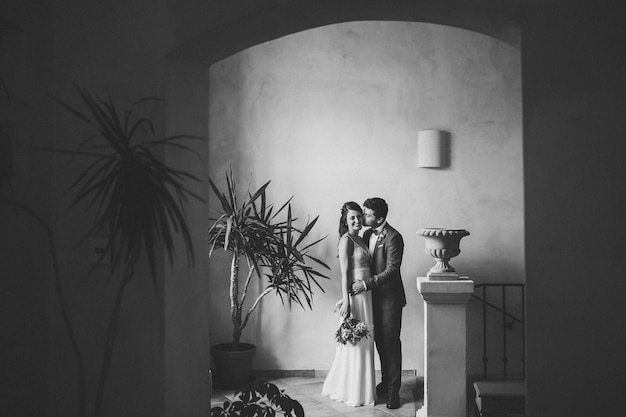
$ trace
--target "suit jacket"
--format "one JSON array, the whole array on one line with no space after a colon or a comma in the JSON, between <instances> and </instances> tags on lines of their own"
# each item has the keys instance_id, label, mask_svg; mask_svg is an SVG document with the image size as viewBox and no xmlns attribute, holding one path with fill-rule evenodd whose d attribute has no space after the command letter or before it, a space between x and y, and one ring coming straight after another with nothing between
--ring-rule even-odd
<instances>
[{"instance_id":1,"label":"suit jacket","mask_svg":"<svg viewBox=\"0 0 626 417\"><path fill-rule=\"evenodd\" d=\"M403 238L399 232L388 224L386 224L379 235L374 251L371 255L370 266L372 277L364 281L367 287L372 290L373 305L375 309L388 310L403 308L406 304L406 299L400 271L404 248ZM371 228L364 233L363 237L366 243L368 243L373 230Z\"/></svg>"}]
</instances>

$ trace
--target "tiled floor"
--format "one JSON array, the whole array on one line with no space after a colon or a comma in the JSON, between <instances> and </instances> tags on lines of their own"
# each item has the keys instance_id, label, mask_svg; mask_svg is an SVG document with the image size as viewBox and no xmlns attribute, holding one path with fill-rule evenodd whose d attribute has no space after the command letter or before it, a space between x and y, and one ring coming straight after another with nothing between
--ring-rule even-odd
<instances>
[{"instance_id":1,"label":"tiled floor","mask_svg":"<svg viewBox=\"0 0 626 417\"><path fill-rule=\"evenodd\" d=\"M335 416L370 417L415 417L416 407L421 408L422 400L415 400L416 382L416 377L403 377L402 386L400 393L401 401L401 407L393 411L386 408L386 397L379 398L378 403L375 407L350 407L321 395L324 378L320 377L283 377L268 380L276 385L288 395L299 402L303 406L306 417L331 417ZM211 401L212 406L221 405L227 399L232 399L234 392L214 389ZM422 397L421 386L417 394L418 398Z\"/></svg>"}]
</instances>

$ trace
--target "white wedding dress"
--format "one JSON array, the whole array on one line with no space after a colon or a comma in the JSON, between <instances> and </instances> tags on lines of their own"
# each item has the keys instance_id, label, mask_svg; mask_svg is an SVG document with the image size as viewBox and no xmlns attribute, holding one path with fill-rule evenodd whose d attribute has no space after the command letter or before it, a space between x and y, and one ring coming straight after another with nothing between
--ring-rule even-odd
<instances>
[{"instance_id":1,"label":"white wedding dress","mask_svg":"<svg viewBox=\"0 0 626 417\"><path fill-rule=\"evenodd\" d=\"M365 405L374 406L376 401L374 355L374 342L373 311L370 291L365 291L350 297L351 316L367 324L370 330L370 336L360 340L355 346L349 343L345 345L339 344L337 346L334 360L328 375L323 385L322 394L334 400L342 402L350 406L360 406ZM370 276L369 257L368 250L354 241L354 249L351 261L352 280L362 280Z\"/></svg>"}]
</instances>

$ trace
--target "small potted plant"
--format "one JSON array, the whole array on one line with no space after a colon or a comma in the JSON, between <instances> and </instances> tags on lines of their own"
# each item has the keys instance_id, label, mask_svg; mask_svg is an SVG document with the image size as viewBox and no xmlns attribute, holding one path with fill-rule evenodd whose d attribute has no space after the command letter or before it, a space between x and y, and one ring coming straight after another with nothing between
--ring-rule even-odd
<instances>
[{"instance_id":1,"label":"small potted plant","mask_svg":"<svg viewBox=\"0 0 626 417\"><path fill-rule=\"evenodd\" d=\"M259 380L247 384L236 393L237 400L229 401L225 401L222 407L216 406L211 409L211 417L233 417L237 416L264 417L268 417L275 416L279 413L287 417L304 417L304 411L300 403L284 393L284 390L279 390L277 386L267 381Z\"/></svg>"},{"instance_id":2,"label":"small potted plant","mask_svg":"<svg viewBox=\"0 0 626 417\"><path fill-rule=\"evenodd\" d=\"M230 312L233 325L232 342L214 345L211 350L214 359L216 384L223 387L235 388L248 380L256 345L240 342L242 333L251 315L265 296L274 292L290 307L295 302L304 309L306 304L311 309L314 286L324 291L318 282L319 278L328 279L326 275L310 265L330 269L325 263L309 254L309 250L326 237L308 244L307 240L319 217L309 220L302 229L296 227L297 219L293 218L290 199L276 211L266 200L266 191L270 180L253 192L248 192L242 199L238 196L233 174L231 169L226 176L226 192L220 191L214 182L209 178L210 185L221 206L219 217L211 219L212 224L209 230L209 258L217 247L231 252L229 280L230 292ZM260 279L266 278L266 286L246 310L244 306L250 285L255 275ZM240 261L244 258L247 264L247 273L240 274ZM286 208L286 219L281 221L278 217Z\"/></svg>"}]
</instances>

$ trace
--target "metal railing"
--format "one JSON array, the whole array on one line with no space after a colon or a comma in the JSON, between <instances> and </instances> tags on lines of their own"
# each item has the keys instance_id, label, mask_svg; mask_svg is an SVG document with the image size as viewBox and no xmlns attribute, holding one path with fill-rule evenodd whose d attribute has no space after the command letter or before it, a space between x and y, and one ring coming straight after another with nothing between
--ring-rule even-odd
<instances>
[{"instance_id":1,"label":"metal railing","mask_svg":"<svg viewBox=\"0 0 626 417\"><path fill-rule=\"evenodd\" d=\"M483 371L484 377L488 377L488 311L492 311L496 314L501 314L502 336L501 346L502 352L502 372L505 379L509 377L508 362L509 362L507 332L511 330L517 322L521 327L521 369L522 378L525 378L525 329L524 324L525 310L525 289L524 284L476 284L473 297L482 303L483 350ZM507 300L512 291L518 291L512 296L518 296L521 310L521 317L516 316L507 311ZM495 291L487 291L491 288L495 288Z\"/></svg>"}]
</instances>

